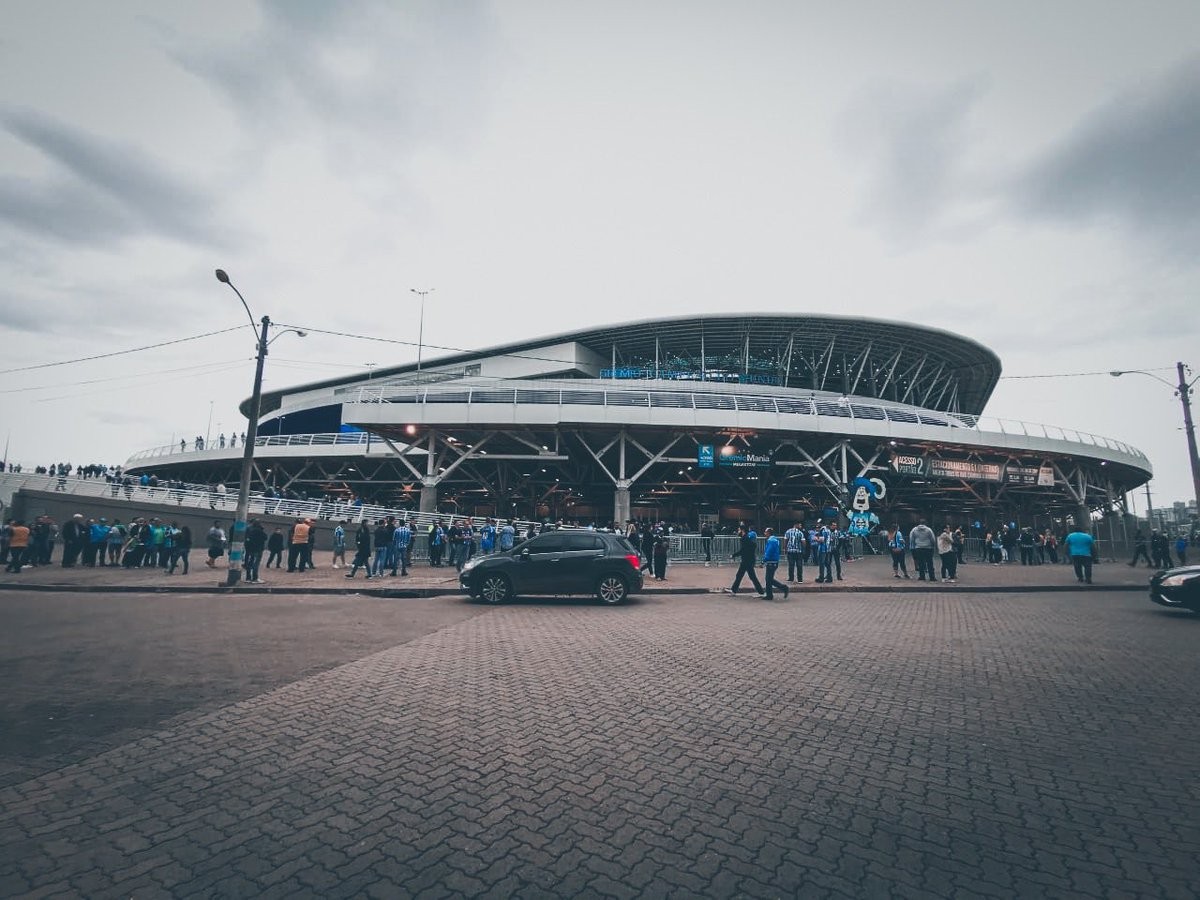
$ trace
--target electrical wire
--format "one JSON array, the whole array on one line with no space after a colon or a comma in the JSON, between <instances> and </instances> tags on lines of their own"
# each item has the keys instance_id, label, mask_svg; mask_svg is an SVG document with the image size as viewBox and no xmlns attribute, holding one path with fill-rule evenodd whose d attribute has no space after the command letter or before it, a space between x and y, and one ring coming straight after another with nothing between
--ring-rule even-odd
<instances>
[{"instance_id":1,"label":"electrical wire","mask_svg":"<svg viewBox=\"0 0 1200 900\"><path fill-rule=\"evenodd\" d=\"M142 378L153 375L158 376L186 372L195 372L216 367L226 367L235 363L241 364L247 361L244 359L215 361L203 364L172 369L155 370L105 378L71 382L63 382L45 385L5 389L0 390L0 394L25 393L66 387L83 386Z\"/></svg>"},{"instance_id":2,"label":"electrical wire","mask_svg":"<svg viewBox=\"0 0 1200 900\"><path fill-rule=\"evenodd\" d=\"M161 383L196 377L197 373L207 376L235 370L245 365L245 360L239 360L234 363L199 373L190 372L159 379L155 383L156 385ZM37 403L42 403L95 396L104 396L110 394L115 389L110 387L98 391L78 392L55 396L39 398L30 402Z\"/></svg>"},{"instance_id":3,"label":"electrical wire","mask_svg":"<svg viewBox=\"0 0 1200 900\"><path fill-rule=\"evenodd\" d=\"M191 336L138 347L80 358L6 369L0 371L0 375L22 372L67 365L109 358L182 343L231 332L243 328L239 325L233 327Z\"/></svg>"},{"instance_id":4,"label":"electrical wire","mask_svg":"<svg viewBox=\"0 0 1200 900\"><path fill-rule=\"evenodd\" d=\"M273 323L280 326L299 329L314 334L320 334L406 346L466 354L476 354L486 352L479 349L470 349L402 340L322 329L305 325ZM495 353L494 356L565 364L563 358L552 358L523 353ZM432 361L430 365L441 365L445 361Z\"/></svg>"},{"instance_id":5,"label":"electrical wire","mask_svg":"<svg viewBox=\"0 0 1200 900\"><path fill-rule=\"evenodd\" d=\"M1056 373L1021 375L1001 375L999 380L1016 380L1058 378L1112 375L1112 370L1099 371L1066 373ZM1175 367L1168 366L1166 367L1145 367L1137 370L1131 369L1121 369L1122 372L1142 371L1146 372L1163 371L1173 371Z\"/></svg>"}]
</instances>

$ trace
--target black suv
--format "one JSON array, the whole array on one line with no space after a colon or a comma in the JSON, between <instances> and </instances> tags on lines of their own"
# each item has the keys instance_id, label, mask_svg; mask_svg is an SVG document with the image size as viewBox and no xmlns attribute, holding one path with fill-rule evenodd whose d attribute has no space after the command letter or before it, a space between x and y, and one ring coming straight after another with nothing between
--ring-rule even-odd
<instances>
[{"instance_id":1,"label":"black suv","mask_svg":"<svg viewBox=\"0 0 1200 900\"><path fill-rule=\"evenodd\" d=\"M587 531L556 530L536 536L507 551L471 558L460 573L460 585L470 596L492 603L499 603L518 595L547 595L592 594L605 604L616 605L643 588L638 552L620 535Z\"/></svg>"}]
</instances>

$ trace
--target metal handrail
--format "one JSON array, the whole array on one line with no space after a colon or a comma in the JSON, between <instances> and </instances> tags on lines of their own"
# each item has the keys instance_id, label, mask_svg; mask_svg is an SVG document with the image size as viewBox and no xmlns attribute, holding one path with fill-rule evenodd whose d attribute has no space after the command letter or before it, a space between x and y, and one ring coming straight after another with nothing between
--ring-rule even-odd
<instances>
[{"instance_id":1,"label":"metal handrail","mask_svg":"<svg viewBox=\"0 0 1200 900\"><path fill-rule=\"evenodd\" d=\"M367 444L371 442L369 434L365 432L335 432L323 433L269 435L259 435L255 441L255 447L354 445ZM221 448L207 445L203 450L196 450L193 445L185 443L182 449L179 444L162 445L137 452L128 458L127 465L138 461L172 455L185 455L201 453L236 451L239 456L242 449L242 445Z\"/></svg>"},{"instance_id":2,"label":"metal handrail","mask_svg":"<svg viewBox=\"0 0 1200 900\"><path fill-rule=\"evenodd\" d=\"M236 491L219 492L206 489L178 488L160 484L154 487L140 485L135 479L129 487L120 482L106 482L103 477L97 478L18 473L0 473L0 497L10 496L22 488L84 497L123 500L133 503L156 503L173 504L178 507L234 514L237 502ZM265 496L259 492L251 492L248 515L271 515L312 518L316 520L341 520L374 522L392 516L397 519L404 518L417 527L426 527L435 522L446 524L469 517L443 513L422 512L371 504L354 503L343 501L299 500ZM534 523L524 520L513 520L517 529L522 535ZM486 517L476 517L476 526ZM503 517L492 516L498 523Z\"/></svg>"},{"instance_id":3,"label":"metal handrail","mask_svg":"<svg viewBox=\"0 0 1200 900\"><path fill-rule=\"evenodd\" d=\"M359 388L356 403L414 403L426 405L442 402L472 405L479 394L481 402L493 407L500 402L513 404L586 405L651 408L732 409L750 412L771 412L783 416L810 416L838 419L884 420L901 425L929 425L969 430L980 433L993 432L1089 444L1149 462L1143 452L1121 441L1077 430L1019 421L935 411L899 404L881 403L864 398L814 393L781 399L765 394L746 394L686 391L666 386L657 386L643 390L616 390L581 384L565 388L542 387L480 388L457 384L453 386L402 387L383 385ZM666 401L669 394L673 399L687 398L686 404ZM697 405L698 396L708 401ZM787 406L781 409L780 400Z\"/></svg>"},{"instance_id":4,"label":"metal handrail","mask_svg":"<svg viewBox=\"0 0 1200 900\"><path fill-rule=\"evenodd\" d=\"M382 384L359 388L354 403L394 403L487 405L493 409L497 404L576 405L654 408L725 409L790 416L891 422L898 425L927 425L972 431L979 434L994 433L1089 444L1149 463L1145 453L1121 441L1072 429L1013 420L927 410L917 407L821 393L782 398L766 394L684 391L663 386L644 390L616 390L583 384L562 388L546 386L498 387L475 387L458 384L415 387ZM370 444L371 436L366 431L258 436L255 447L352 446ZM127 466L168 456L226 452L226 448L198 450L173 444L142 450L129 457ZM228 453L240 452L240 446L228 449Z\"/></svg>"}]
</instances>

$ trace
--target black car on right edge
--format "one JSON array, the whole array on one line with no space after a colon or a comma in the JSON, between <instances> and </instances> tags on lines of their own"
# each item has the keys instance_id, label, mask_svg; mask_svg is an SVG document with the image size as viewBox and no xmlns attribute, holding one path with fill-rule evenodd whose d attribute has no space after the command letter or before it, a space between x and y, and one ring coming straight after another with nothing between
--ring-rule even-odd
<instances>
[{"instance_id":1,"label":"black car on right edge","mask_svg":"<svg viewBox=\"0 0 1200 900\"><path fill-rule=\"evenodd\" d=\"M641 591L643 583L638 553L625 538L617 534L580 530L554 530L534 537L507 551L474 557L465 564L460 574L460 587L472 597L491 603L499 603L519 595L550 595L591 594L604 603L614 605L624 602L629 595Z\"/></svg>"},{"instance_id":2,"label":"black car on right edge","mask_svg":"<svg viewBox=\"0 0 1200 900\"><path fill-rule=\"evenodd\" d=\"M1150 597L1153 602L1170 608L1185 609L1195 612L1200 612L1200 564L1174 568L1161 571L1152 576L1150 583Z\"/></svg>"}]
</instances>

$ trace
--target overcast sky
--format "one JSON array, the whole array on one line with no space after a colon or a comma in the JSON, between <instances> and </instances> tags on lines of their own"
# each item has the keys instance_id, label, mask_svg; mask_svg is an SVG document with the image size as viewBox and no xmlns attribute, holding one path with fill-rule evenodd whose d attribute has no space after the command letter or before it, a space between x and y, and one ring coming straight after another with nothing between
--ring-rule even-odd
<instances>
[{"instance_id":1,"label":"overcast sky","mask_svg":"<svg viewBox=\"0 0 1200 900\"><path fill-rule=\"evenodd\" d=\"M1200 5L1193 0L1009 2L497 2L0 2L0 368L11 369L171 340L245 323L238 299L211 274L227 268L259 317L416 343L418 314L412 287L434 287L424 319L426 344L465 349L636 317L731 311L824 312L909 320L952 330L994 348L1008 376L1200 364ZM235 407L249 393L254 345L249 329L114 359L3 375L0 440L11 434L10 458L26 463L121 462L135 450L206 432L245 428ZM1169 388L1142 376L1002 380L987 413L1095 431L1142 447L1155 465L1155 503L1192 496L1179 405ZM269 388L415 359L416 347L316 336L277 341L267 364Z\"/></svg>"}]
</instances>

